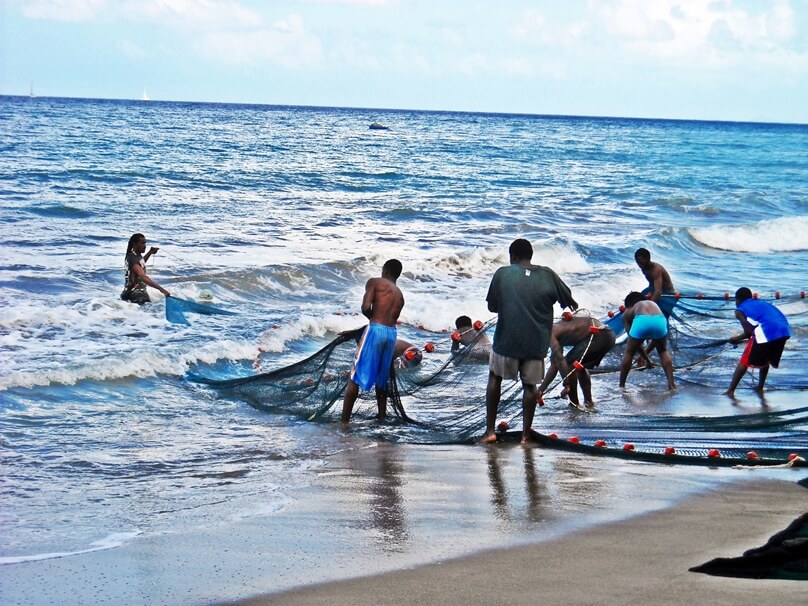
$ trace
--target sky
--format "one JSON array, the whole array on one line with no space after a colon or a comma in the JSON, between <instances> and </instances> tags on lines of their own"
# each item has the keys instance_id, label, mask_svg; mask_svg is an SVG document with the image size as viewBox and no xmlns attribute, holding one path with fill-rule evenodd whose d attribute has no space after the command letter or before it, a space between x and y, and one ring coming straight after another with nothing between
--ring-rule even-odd
<instances>
[{"instance_id":1,"label":"sky","mask_svg":"<svg viewBox=\"0 0 808 606\"><path fill-rule=\"evenodd\" d=\"M0 0L0 94L49 96L138 99L187 101L689 119L808 123L808 0L166 0Z\"/></svg>"}]
</instances>

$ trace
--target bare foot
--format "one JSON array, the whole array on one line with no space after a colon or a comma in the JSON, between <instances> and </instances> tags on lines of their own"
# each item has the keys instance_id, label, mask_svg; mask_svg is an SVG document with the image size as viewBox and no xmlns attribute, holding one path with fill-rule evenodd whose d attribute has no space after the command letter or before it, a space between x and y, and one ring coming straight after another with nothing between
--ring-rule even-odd
<instances>
[{"instance_id":1,"label":"bare foot","mask_svg":"<svg viewBox=\"0 0 808 606\"><path fill-rule=\"evenodd\" d=\"M494 431L488 432L488 431L479 439L480 443L494 443L497 441L497 437Z\"/></svg>"},{"instance_id":2,"label":"bare foot","mask_svg":"<svg viewBox=\"0 0 808 606\"><path fill-rule=\"evenodd\" d=\"M527 444L531 444L534 442L533 437L529 434L524 434L524 432L520 441L520 444L524 445Z\"/></svg>"},{"instance_id":3,"label":"bare foot","mask_svg":"<svg viewBox=\"0 0 808 606\"><path fill-rule=\"evenodd\" d=\"M570 392L570 388L569 386L565 386L560 393L559 397L565 399L567 398Z\"/></svg>"}]
</instances>

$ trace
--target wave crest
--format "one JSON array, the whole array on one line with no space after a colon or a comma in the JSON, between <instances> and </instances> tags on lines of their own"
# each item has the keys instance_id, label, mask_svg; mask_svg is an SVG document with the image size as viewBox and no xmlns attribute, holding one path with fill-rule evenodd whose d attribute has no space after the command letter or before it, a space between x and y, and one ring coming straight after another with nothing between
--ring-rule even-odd
<instances>
[{"instance_id":1,"label":"wave crest","mask_svg":"<svg viewBox=\"0 0 808 606\"><path fill-rule=\"evenodd\" d=\"M711 248L728 251L739 252L767 253L774 252L792 252L808 250L808 239L806 235L808 231L808 216L797 216L765 220L750 224L732 225L716 225L705 228L687 229L690 236L700 243Z\"/></svg>"}]
</instances>

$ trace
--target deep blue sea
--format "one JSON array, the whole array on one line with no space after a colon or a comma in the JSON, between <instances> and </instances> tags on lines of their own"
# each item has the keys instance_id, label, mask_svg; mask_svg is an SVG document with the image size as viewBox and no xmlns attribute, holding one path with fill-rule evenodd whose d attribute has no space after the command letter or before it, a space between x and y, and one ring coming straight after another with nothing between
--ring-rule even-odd
<instances>
[{"instance_id":1,"label":"deep blue sea","mask_svg":"<svg viewBox=\"0 0 808 606\"><path fill-rule=\"evenodd\" d=\"M678 394L667 394L658 372L631 373L627 393L617 392L615 375L594 378L600 418L616 426L622 418L645 414L702 415L775 411L806 406L808 307L798 294L808 287L808 125L792 125L14 97L0 97L0 443L3 471L0 487L0 565L120 545L139 535L164 532L183 524L216 524L217 512L254 498L253 511L266 515L285 506L291 486L306 484L327 454L363 444L362 430L346 435L320 424L225 399L187 378L188 372L242 375L287 364L316 350L342 330L355 328L365 281L393 256L404 264L400 285L406 296L401 332L409 341L438 343L437 357L448 355L447 331L460 313L488 321L485 297L492 273L507 261L507 245L519 236L534 243L534 263L552 266L569 285L581 306L600 318L618 307L627 292L646 285L632 258L635 248L646 247L670 272L679 292L717 296L746 285L770 300L779 292L794 333L779 369L769 373L770 397L762 403L743 382L735 405L721 398L740 352L732 349L711 361L707 371L683 373ZM190 327L167 323L162 295L152 290L153 304L139 308L120 300L126 242L137 231L161 251L149 262L149 275L175 295L238 312L232 316L190 316ZM738 333L732 305L719 303L689 317L683 328L712 339ZM535 427L576 424L564 403L557 400L538 412ZM389 126L389 130L369 130L373 120ZM484 403L482 393L466 396Z\"/></svg>"}]
</instances>

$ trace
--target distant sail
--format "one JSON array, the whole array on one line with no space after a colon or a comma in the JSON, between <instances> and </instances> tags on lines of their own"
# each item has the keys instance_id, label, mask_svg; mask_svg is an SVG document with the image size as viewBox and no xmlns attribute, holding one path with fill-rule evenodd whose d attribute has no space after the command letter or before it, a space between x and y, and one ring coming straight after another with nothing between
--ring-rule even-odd
<instances>
[{"instance_id":1,"label":"distant sail","mask_svg":"<svg viewBox=\"0 0 808 606\"><path fill-rule=\"evenodd\" d=\"M150 99L149 97L146 89L145 88L143 93L142 100L143 101L149 101Z\"/></svg>"},{"instance_id":2,"label":"distant sail","mask_svg":"<svg viewBox=\"0 0 808 606\"><path fill-rule=\"evenodd\" d=\"M30 98L34 98L35 97L33 85L33 81L31 81L30 84L29 96Z\"/></svg>"}]
</instances>

